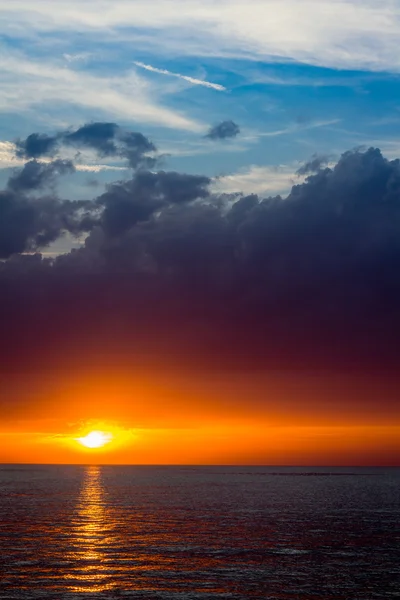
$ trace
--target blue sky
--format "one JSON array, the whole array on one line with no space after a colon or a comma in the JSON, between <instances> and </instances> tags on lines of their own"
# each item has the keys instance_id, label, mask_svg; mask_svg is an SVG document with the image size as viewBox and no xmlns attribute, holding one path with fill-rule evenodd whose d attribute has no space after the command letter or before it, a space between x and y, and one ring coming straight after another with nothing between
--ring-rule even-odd
<instances>
[{"instance_id":1,"label":"blue sky","mask_svg":"<svg viewBox=\"0 0 400 600\"><path fill-rule=\"evenodd\" d=\"M0 76L2 83L0 95L0 179L5 180L12 165L12 141L34 132L50 133L92 121L112 121L147 135L166 156L165 168L222 177L217 184L221 190L267 193L285 192L296 179L297 166L317 153L334 158L349 148L378 145L389 159L399 155L398 131L400 123L400 53L400 3L396 0L365 1L315 0L128 0L36 0L0 1L0 13L3 35L0 48ZM122 166L102 164L100 173L94 170L99 161L87 155L80 173L64 181L63 194L73 197L93 196L93 178L102 183L120 177L120 172L105 168ZM239 125L242 133L233 140L211 141L204 137L211 126L230 118Z\"/></svg>"}]
</instances>

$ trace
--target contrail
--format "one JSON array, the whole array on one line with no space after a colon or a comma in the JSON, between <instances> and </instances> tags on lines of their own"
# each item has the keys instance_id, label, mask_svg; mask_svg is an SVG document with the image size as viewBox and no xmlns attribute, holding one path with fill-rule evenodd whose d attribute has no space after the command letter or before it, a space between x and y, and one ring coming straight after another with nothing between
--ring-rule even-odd
<instances>
[{"instance_id":1,"label":"contrail","mask_svg":"<svg viewBox=\"0 0 400 600\"><path fill-rule=\"evenodd\" d=\"M226 91L227 88L221 85L183 75L178 73L174 73L167 70L163 69L156 68L150 65L147 65L141 62L134 61L135 65L148 71L156 73L170 76L182 79L196 85L199 85L214 89L218 91Z\"/></svg>"}]
</instances>

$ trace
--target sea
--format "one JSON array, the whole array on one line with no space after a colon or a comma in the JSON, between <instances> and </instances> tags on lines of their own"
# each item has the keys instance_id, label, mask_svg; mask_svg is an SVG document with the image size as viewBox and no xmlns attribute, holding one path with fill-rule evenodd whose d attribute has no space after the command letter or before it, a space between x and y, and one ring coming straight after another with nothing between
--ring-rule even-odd
<instances>
[{"instance_id":1,"label":"sea","mask_svg":"<svg viewBox=\"0 0 400 600\"><path fill-rule=\"evenodd\" d=\"M66 600L80 599L223 600L255 599L274 600L367 600L400 598L400 468L353 468L121 466L46 466L0 465L0 599L5 600L39 599Z\"/></svg>"}]
</instances>

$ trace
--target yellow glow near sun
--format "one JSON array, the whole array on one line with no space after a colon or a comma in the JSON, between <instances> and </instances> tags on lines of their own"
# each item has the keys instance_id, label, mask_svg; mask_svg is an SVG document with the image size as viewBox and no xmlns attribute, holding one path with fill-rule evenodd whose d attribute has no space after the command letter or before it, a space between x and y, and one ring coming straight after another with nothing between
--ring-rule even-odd
<instances>
[{"instance_id":1,"label":"yellow glow near sun","mask_svg":"<svg viewBox=\"0 0 400 600\"><path fill-rule=\"evenodd\" d=\"M90 449L95 449L100 448L111 442L114 436L110 433L102 431L92 431L83 437L77 438L76 437L76 441L82 445Z\"/></svg>"}]
</instances>

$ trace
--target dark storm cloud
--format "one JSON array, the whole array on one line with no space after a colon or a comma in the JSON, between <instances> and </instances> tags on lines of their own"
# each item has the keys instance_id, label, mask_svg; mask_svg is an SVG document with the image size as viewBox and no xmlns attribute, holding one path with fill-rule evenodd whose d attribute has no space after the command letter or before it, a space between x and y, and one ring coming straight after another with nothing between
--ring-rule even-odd
<instances>
[{"instance_id":1,"label":"dark storm cloud","mask_svg":"<svg viewBox=\"0 0 400 600\"><path fill-rule=\"evenodd\" d=\"M146 156L150 153L154 153L157 150L154 144L147 139L143 134L135 132L128 132L121 134L120 139L122 146L120 149L120 156L126 158L130 166L135 169L139 166L142 166L148 168L152 168L156 165L157 161L156 157Z\"/></svg>"},{"instance_id":2,"label":"dark storm cloud","mask_svg":"<svg viewBox=\"0 0 400 600\"><path fill-rule=\"evenodd\" d=\"M160 171L155 173L147 171L138 171L131 180L117 183L109 186L107 191L96 200L98 204L104 206L102 221L105 230L113 236L117 235L129 229L138 222L148 220L153 213L168 205L187 203L199 199L204 199L209 195L208 188L210 181L208 177Z\"/></svg>"},{"instance_id":3,"label":"dark storm cloud","mask_svg":"<svg viewBox=\"0 0 400 600\"><path fill-rule=\"evenodd\" d=\"M76 170L72 161L59 159L49 163L45 163L34 160L27 162L22 169L17 171L14 175L9 178L8 183L8 188L16 192L21 191L25 192L37 190L53 183L58 176L72 173Z\"/></svg>"},{"instance_id":4,"label":"dark storm cloud","mask_svg":"<svg viewBox=\"0 0 400 600\"><path fill-rule=\"evenodd\" d=\"M240 132L240 128L236 123L231 120L226 120L211 128L210 127L209 133L205 136L212 140L220 140L232 138L236 137Z\"/></svg>"},{"instance_id":5,"label":"dark storm cloud","mask_svg":"<svg viewBox=\"0 0 400 600\"><path fill-rule=\"evenodd\" d=\"M30 324L36 310L47 316L40 334L51 344L68 338L73 345L84 339L112 353L111 344L118 344L119 352L134 356L153 344L164 357L180 356L182 360L249 368L259 365L290 366L297 364L343 366L362 364L363 368L400 362L400 352L397 341L400 330L400 161L385 159L378 149L346 152L333 168L318 168L303 184L294 186L288 197L259 198L256 194L235 198L212 195L209 178L172 172L138 170L129 181L116 182L90 205L74 210L71 205L53 201L51 210L44 199L39 201L41 220L37 218L35 202L11 190L2 191L1 204L8 225L0 230L2 257L38 244L41 232L53 240L59 231L91 230L84 246L53 261L28 262L31 257L15 256L0 265L0 280L7 291L0 299L0 311L17 324L23 315L23 340L33 340L37 327ZM40 290L31 283L40 276Z\"/></svg>"},{"instance_id":6,"label":"dark storm cloud","mask_svg":"<svg viewBox=\"0 0 400 600\"><path fill-rule=\"evenodd\" d=\"M35 159L26 163L23 168L15 170L14 174L8 180L6 189L0 192L0 260L17 253L34 250L44 247L67 231L77 235L83 231L90 229L93 224L93 204L85 202L74 202L58 199L53 189L50 194L37 196L46 187L53 188L59 176L73 173L75 169L73 162L59 159L48 163L40 162Z\"/></svg>"},{"instance_id":7,"label":"dark storm cloud","mask_svg":"<svg viewBox=\"0 0 400 600\"><path fill-rule=\"evenodd\" d=\"M73 145L79 147L87 147L96 150L99 155L104 157L117 155L118 151L115 140L119 127L114 123L91 123L83 126L74 132L61 134L63 143Z\"/></svg>"},{"instance_id":8,"label":"dark storm cloud","mask_svg":"<svg viewBox=\"0 0 400 600\"><path fill-rule=\"evenodd\" d=\"M37 198L27 197L11 189L0 192L0 259L7 258L14 254L43 248L67 231L77 234L86 229L90 229L92 225L89 214L86 209L88 203L80 202L61 201L52 196Z\"/></svg>"},{"instance_id":9,"label":"dark storm cloud","mask_svg":"<svg viewBox=\"0 0 400 600\"><path fill-rule=\"evenodd\" d=\"M16 140L16 153L17 157L26 159L39 158L46 156L53 156L57 150L59 138L58 136L49 136L44 134L32 133L24 140Z\"/></svg>"},{"instance_id":10,"label":"dark storm cloud","mask_svg":"<svg viewBox=\"0 0 400 600\"><path fill-rule=\"evenodd\" d=\"M27 242L34 230L35 210L26 199L21 199L13 191L1 191L0 196L0 258L6 258L14 253L22 252L26 249Z\"/></svg>"},{"instance_id":11,"label":"dark storm cloud","mask_svg":"<svg viewBox=\"0 0 400 600\"><path fill-rule=\"evenodd\" d=\"M329 156L321 155L315 155L297 170L297 175L307 175L313 173L315 173L328 164L330 159Z\"/></svg>"},{"instance_id":12,"label":"dark storm cloud","mask_svg":"<svg viewBox=\"0 0 400 600\"><path fill-rule=\"evenodd\" d=\"M77 149L87 148L95 151L101 158L122 158L127 160L129 165L133 168L142 167L151 168L158 162L154 156L148 156L149 153L155 153L157 149L153 143L141 133L124 131L117 124L109 122L92 122L84 125L74 131L59 132L53 136L43 135L36 133L30 135L24 140L16 140L16 156L27 159L54 156L64 146L71 146Z\"/></svg>"}]
</instances>

